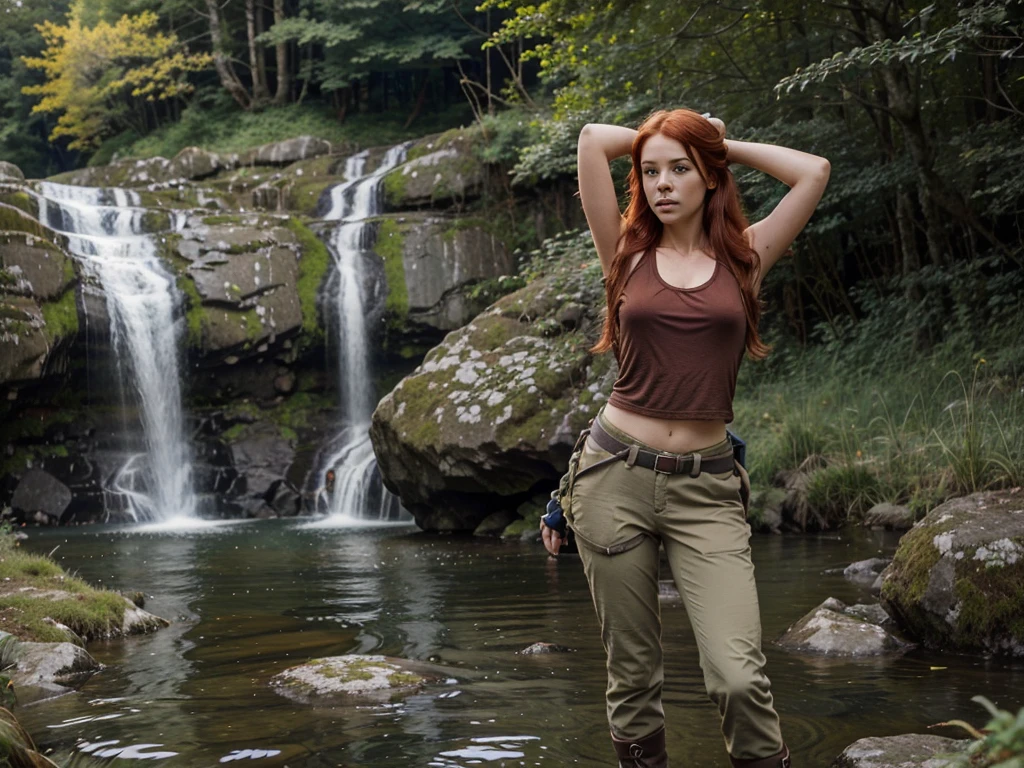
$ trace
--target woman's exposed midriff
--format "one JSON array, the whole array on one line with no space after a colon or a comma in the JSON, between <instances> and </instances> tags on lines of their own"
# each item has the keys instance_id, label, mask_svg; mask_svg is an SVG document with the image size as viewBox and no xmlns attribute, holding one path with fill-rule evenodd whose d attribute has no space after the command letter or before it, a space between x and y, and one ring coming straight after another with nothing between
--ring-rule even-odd
<instances>
[{"instance_id":1,"label":"woman's exposed midriff","mask_svg":"<svg viewBox=\"0 0 1024 768\"><path fill-rule=\"evenodd\" d=\"M626 410L608 403L604 409L605 418L614 426L640 441L665 452L684 454L720 442L726 438L726 421L686 420L670 420L654 418Z\"/></svg>"}]
</instances>

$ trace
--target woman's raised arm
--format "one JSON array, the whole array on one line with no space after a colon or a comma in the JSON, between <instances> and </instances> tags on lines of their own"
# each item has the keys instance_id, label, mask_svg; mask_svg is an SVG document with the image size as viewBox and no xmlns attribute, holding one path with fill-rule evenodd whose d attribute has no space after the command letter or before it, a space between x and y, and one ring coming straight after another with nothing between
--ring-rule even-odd
<instances>
[{"instance_id":1,"label":"woman's raised arm","mask_svg":"<svg viewBox=\"0 0 1024 768\"><path fill-rule=\"evenodd\" d=\"M824 158L797 150L774 145L727 140L728 161L739 163L767 173L790 187L790 190L766 218L749 226L747 230L748 241L761 258L760 280L785 252L810 219L826 187L830 172L830 162Z\"/></svg>"},{"instance_id":2,"label":"woman's raised arm","mask_svg":"<svg viewBox=\"0 0 1024 768\"><path fill-rule=\"evenodd\" d=\"M578 143L578 178L580 195L583 207L601 263L603 273L607 275L611 266L620 234L621 216L609 166L610 160L630 153L636 130L613 125L587 124L582 129Z\"/></svg>"}]
</instances>

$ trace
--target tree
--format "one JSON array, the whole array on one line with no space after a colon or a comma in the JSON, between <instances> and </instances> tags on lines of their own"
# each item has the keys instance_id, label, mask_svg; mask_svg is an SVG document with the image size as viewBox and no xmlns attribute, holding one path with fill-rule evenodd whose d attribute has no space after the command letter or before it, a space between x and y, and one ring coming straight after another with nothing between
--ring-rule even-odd
<instances>
[{"instance_id":1,"label":"tree","mask_svg":"<svg viewBox=\"0 0 1024 768\"><path fill-rule=\"evenodd\" d=\"M23 87L23 93L43 97L32 112L61 114L50 135L51 141L66 135L70 138L69 149L93 149L102 138L118 132L131 124L144 133L147 119L145 103L182 97L193 90L184 75L210 67L211 57L207 54L189 54L174 36L154 31L159 19L148 10L134 17L124 16L113 25L101 20L91 28L82 24L82 3L74 2L68 15L66 26L47 21L37 26L47 46L41 56L21 58L27 67L42 70L47 82Z\"/></svg>"}]
</instances>

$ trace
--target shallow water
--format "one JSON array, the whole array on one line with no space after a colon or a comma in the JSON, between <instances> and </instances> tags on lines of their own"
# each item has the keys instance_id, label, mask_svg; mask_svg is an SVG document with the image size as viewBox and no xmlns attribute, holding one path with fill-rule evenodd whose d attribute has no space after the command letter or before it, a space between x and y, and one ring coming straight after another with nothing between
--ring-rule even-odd
<instances>
[{"instance_id":1,"label":"shallow water","mask_svg":"<svg viewBox=\"0 0 1024 768\"><path fill-rule=\"evenodd\" d=\"M52 554L65 568L102 587L144 591L148 610L175 622L152 636L89 645L90 652L107 667L73 694L18 709L20 719L41 745L77 767L145 758L173 766L208 766L233 762L264 766L431 766L613 766L604 717L604 661L594 614L578 557L548 558L539 545L431 536L407 527L310 529L298 521L242 522L189 533L143 533L100 527L32 532L27 548ZM1024 706L1024 663L913 651L899 658L849 661L794 656L766 643L769 675L795 766L826 767L845 746L862 736L924 731L929 724L958 717L981 724L986 713L969 699L980 692L1010 710ZM754 547L766 642L829 595L852 603L867 596L838 576L822 572L895 549L892 535L854 531L822 536L754 537ZM371 652L436 662L450 669L450 680L396 704L317 708L295 704L271 691L267 682L275 673L313 657ZM666 707L673 764L704 768L729 768L713 707L705 698L693 638L680 603L665 602ZM515 652L539 640L576 648L575 653L523 658Z\"/></svg>"}]
</instances>

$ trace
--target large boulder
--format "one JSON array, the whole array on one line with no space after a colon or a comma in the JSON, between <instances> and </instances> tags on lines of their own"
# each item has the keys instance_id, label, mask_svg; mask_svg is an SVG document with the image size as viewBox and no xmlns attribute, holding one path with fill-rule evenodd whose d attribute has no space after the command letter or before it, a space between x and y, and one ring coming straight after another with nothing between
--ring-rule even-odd
<instances>
[{"instance_id":1,"label":"large boulder","mask_svg":"<svg viewBox=\"0 0 1024 768\"><path fill-rule=\"evenodd\" d=\"M49 351L49 344L45 330L45 322L39 305L32 298L0 294L0 382L9 383L42 378Z\"/></svg>"},{"instance_id":2,"label":"large boulder","mask_svg":"<svg viewBox=\"0 0 1024 768\"><path fill-rule=\"evenodd\" d=\"M397 314L399 323L427 327L439 331L449 331L465 325L480 308L474 306L465 289L467 285L514 274L515 259L501 241L488 231L486 222L469 218L459 219L435 216L403 215L385 217L380 220L375 250L383 258L388 282L388 305Z\"/></svg>"},{"instance_id":3,"label":"large boulder","mask_svg":"<svg viewBox=\"0 0 1024 768\"><path fill-rule=\"evenodd\" d=\"M201 179L212 175L227 165L218 154L197 147L187 147L179 152L173 159L168 169L168 176L172 178Z\"/></svg>"},{"instance_id":4,"label":"large boulder","mask_svg":"<svg viewBox=\"0 0 1024 768\"><path fill-rule=\"evenodd\" d=\"M460 206L470 199L478 197L483 193L487 178L487 167L476 153L472 132L464 130L453 130L436 137L424 138L410 146L407 161L384 176L385 202L387 209L393 211L427 206L438 208L454 205Z\"/></svg>"},{"instance_id":5,"label":"large boulder","mask_svg":"<svg viewBox=\"0 0 1024 768\"><path fill-rule=\"evenodd\" d=\"M830 768L952 768L963 763L954 756L963 751L969 742L927 734L902 734L896 736L863 738L850 745L832 762Z\"/></svg>"},{"instance_id":6,"label":"large boulder","mask_svg":"<svg viewBox=\"0 0 1024 768\"><path fill-rule=\"evenodd\" d=\"M56 478L44 470L34 469L25 473L16 487L11 503L14 513L24 519L32 519L38 512L49 518L47 522L58 522L72 500L71 490Z\"/></svg>"},{"instance_id":7,"label":"large boulder","mask_svg":"<svg viewBox=\"0 0 1024 768\"><path fill-rule=\"evenodd\" d=\"M320 155L330 154L332 145L326 140L310 136L303 136L263 145L240 155L237 162L241 165L285 165Z\"/></svg>"},{"instance_id":8,"label":"large boulder","mask_svg":"<svg viewBox=\"0 0 1024 768\"><path fill-rule=\"evenodd\" d=\"M268 422L256 422L242 428L237 435L232 438L230 446L234 467L245 480L245 486L251 500L262 502L272 487L284 480L288 469L294 458L294 451L288 439L282 436L278 427Z\"/></svg>"},{"instance_id":9,"label":"large boulder","mask_svg":"<svg viewBox=\"0 0 1024 768\"><path fill-rule=\"evenodd\" d=\"M593 258L581 268L575 238L562 258L554 258L548 274L500 300L462 329L452 332L428 354L423 363L380 402L372 418L371 437L386 486L399 495L420 526L429 530L474 530L488 515L502 508L512 509L541 487L551 488L564 469L579 430L589 422L610 390L616 372L610 355L594 356L589 350L596 338L603 293L598 266ZM582 309L570 317L564 311L569 304Z\"/></svg>"},{"instance_id":10,"label":"large boulder","mask_svg":"<svg viewBox=\"0 0 1024 768\"><path fill-rule=\"evenodd\" d=\"M24 173L19 167L12 163L5 161L0 161L0 181L9 181L20 182L25 180Z\"/></svg>"},{"instance_id":11,"label":"large boulder","mask_svg":"<svg viewBox=\"0 0 1024 768\"><path fill-rule=\"evenodd\" d=\"M61 342L77 334L79 327L76 294L77 279L74 264L61 247L41 236L48 233L23 211L8 205L0 209L7 219L5 226L13 231L0 232L0 383L20 384L38 379L53 371L57 352Z\"/></svg>"},{"instance_id":12,"label":"large boulder","mask_svg":"<svg viewBox=\"0 0 1024 768\"><path fill-rule=\"evenodd\" d=\"M188 317L189 343L203 358L223 359L262 354L268 346L296 334L303 325L303 309L299 294L300 260L306 254L292 230L265 216L220 216L203 218L192 217L172 247L169 261L180 274L179 284L189 297Z\"/></svg>"},{"instance_id":13,"label":"large boulder","mask_svg":"<svg viewBox=\"0 0 1024 768\"><path fill-rule=\"evenodd\" d=\"M74 265L70 257L54 244L27 233L5 232L0 235L0 290L6 293L35 297L40 300L49 301L59 299L75 281Z\"/></svg>"},{"instance_id":14,"label":"large boulder","mask_svg":"<svg viewBox=\"0 0 1024 768\"><path fill-rule=\"evenodd\" d=\"M976 494L951 500L935 508L904 535L891 565L883 572L881 597L888 611L906 631L930 647L950 650L1024 656L1024 490L1020 489Z\"/></svg>"}]
</instances>

